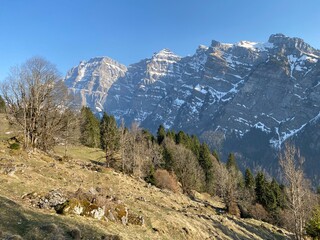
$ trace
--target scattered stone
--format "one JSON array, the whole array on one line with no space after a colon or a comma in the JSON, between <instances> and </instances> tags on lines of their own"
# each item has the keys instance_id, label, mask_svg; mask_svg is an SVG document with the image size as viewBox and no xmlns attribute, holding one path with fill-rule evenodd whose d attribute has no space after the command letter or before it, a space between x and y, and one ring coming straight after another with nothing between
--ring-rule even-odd
<instances>
[{"instance_id":1,"label":"scattered stone","mask_svg":"<svg viewBox=\"0 0 320 240\"><path fill-rule=\"evenodd\" d=\"M108 210L108 214L107 218L112 221L115 221L116 220L112 212L110 211L112 210Z\"/></svg>"},{"instance_id":2,"label":"scattered stone","mask_svg":"<svg viewBox=\"0 0 320 240\"><path fill-rule=\"evenodd\" d=\"M103 207L98 207L97 205L91 204L93 205L89 205L87 209L85 210L88 211L88 214L84 214L91 217L95 219L101 220L104 217L105 213L105 209L104 205Z\"/></svg>"},{"instance_id":3,"label":"scattered stone","mask_svg":"<svg viewBox=\"0 0 320 240\"><path fill-rule=\"evenodd\" d=\"M127 225L128 221L128 218L124 216L121 218L121 221L123 225Z\"/></svg>"},{"instance_id":4,"label":"scattered stone","mask_svg":"<svg viewBox=\"0 0 320 240\"><path fill-rule=\"evenodd\" d=\"M66 202L66 198L63 193L58 190L52 190L45 196L44 197L40 197L38 205L39 208L44 209L48 209L53 208L58 205L63 203Z\"/></svg>"}]
</instances>

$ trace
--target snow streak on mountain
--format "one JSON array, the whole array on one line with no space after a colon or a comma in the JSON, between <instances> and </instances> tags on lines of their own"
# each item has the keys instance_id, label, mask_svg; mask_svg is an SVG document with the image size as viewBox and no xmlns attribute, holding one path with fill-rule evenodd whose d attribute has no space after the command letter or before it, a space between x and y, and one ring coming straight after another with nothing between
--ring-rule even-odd
<instances>
[{"instance_id":1,"label":"snow streak on mountain","mask_svg":"<svg viewBox=\"0 0 320 240\"><path fill-rule=\"evenodd\" d=\"M191 134L203 135L209 132L223 132L226 138L232 135L240 139L246 136L251 130L258 130L267 136L269 145L274 149L279 149L282 143L291 137L295 136L307 126L314 122L319 120L320 110L320 67L319 63L320 51L312 47L299 38L291 38L281 34L273 34L266 43L260 43L244 41L234 44L228 44L212 41L210 46L199 46L194 55L185 57L178 56L166 48L150 57L127 67L108 58L94 58L71 69L65 78L65 82L71 92L80 97L82 104L91 107L95 112L105 111L115 116L117 120L123 119L129 125L135 121L154 132L161 123L168 129L183 130Z\"/></svg>"}]
</instances>

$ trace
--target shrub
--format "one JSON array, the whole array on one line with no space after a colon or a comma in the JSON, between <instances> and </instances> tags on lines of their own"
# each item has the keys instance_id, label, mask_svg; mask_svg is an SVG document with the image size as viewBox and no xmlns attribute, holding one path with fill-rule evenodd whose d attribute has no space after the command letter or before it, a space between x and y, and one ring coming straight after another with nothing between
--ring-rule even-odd
<instances>
[{"instance_id":1,"label":"shrub","mask_svg":"<svg viewBox=\"0 0 320 240\"><path fill-rule=\"evenodd\" d=\"M307 234L311 236L314 239L320 239L320 206L319 206L315 208L312 214L311 218L307 223L306 230Z\"/></svg>"},{"instance_id":2,"label":"shrub","mask_svg":"<svg viewBox=\"0 0 320 240\"><path fill-rule=\"evenodd\" d=\"M268 213L265 209L261 204L256 203L250 207L249 206L248 212L251 217L258 220L269 221L270 219L270 217Z\"/></svg>"},{"instance_id":3,"label":"shrub","mask_svg":"<svg viewBox=\"0 0 320 240\"><path fill-rule=\"evenodd\" d=\"M172 173L170 174L167 170L161 169L157 169L154 175L156 186L163 189L167 189L172 191L175 192L180 192L181 190L178 183L176 176Z\"/></svg>"},{"instance_id":4,"label":"shrub","mask_svg":"<svg viewBox=\"0 0 320 240\"><path fill-rule=\"evenodd\" d=\"M228 213L235 216L240 217L241 213L240 214L240 210L237 203L233 201L229 203L227 207L227 209Z\"/></svg>"},{"instance_id":5,"label":"shrub","mask_svg":"<svg viewBox=\"0 0 320 240\"><path fill-rule=\"evenodd\" d=\"M20 144L18 143L14 143L10 144L10 147L8 148L15 150L19 150L20 148Z\"/></svg>"}]
</instances>

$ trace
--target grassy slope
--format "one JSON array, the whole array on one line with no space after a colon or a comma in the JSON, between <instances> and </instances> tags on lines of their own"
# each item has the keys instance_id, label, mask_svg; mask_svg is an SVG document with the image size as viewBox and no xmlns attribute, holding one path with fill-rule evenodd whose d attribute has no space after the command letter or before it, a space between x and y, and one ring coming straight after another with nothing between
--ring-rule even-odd
<instances>
[{"instance_id":1,"label":"grassy slope","mask_svg":"<svg viewBox=\"0 0 320 240\"><path fill-rule=\"evenodd\" d=\"M271 225L250 219L238 219L231 216L216 214L216 209L224 205L217 199L213 199L204 194L198 194L195 201L182 194L176 194L153 187L148 187L145 182L100 166L103 161L103 153L97 149L93 149L82 147L71 147L68 152L71 158L67 161L58 161L41 153L29 154L23 151L8 149L7 143L1 142L0 148L0 237L10 233L19 235L26 239L72 239L71 235L77 228L81 231L83 239L99 239L103 236L109 234L119 235L124 239L285 239L289 237L281 233L288 233ZM21 198L24 194L32 192L44 194L53 189L60 189L74 192L80 187L86 190L98 187L105 189L109 195L115 196L126 204L131 211L145 217L145 226L125 225L119 223L102 221L79 216L61 216L52 211L38 209L30 206L29 202ZM3 172L10 167L15 167L15 173L7 175ZM64 151L63 146L56 149L57 154L62 155ZM103 170L97 172L97 168Z\"/></svg>"}]
</instances>

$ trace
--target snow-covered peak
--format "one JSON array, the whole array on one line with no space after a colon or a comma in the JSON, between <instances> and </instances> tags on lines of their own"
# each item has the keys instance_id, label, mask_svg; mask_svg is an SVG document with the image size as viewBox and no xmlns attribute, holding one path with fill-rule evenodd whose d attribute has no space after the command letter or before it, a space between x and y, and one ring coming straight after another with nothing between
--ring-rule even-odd
<instances>
[{"instance_id":1,"label":"snow-covered peak","mask_svg":"<svg viewBox=\"0 0 320 240\"><path fill-rule=\"evenodd\" d=\"M208 47L204 45L199 45L197 49L197 51L200 50L208 50Z\"/></svg>"},{"instance_id":2,"label":"snow-covered peak","mask_svg":"<svg viewBox=\"0 0 320 240\"><path fill-rule=\"evenodd\" d=\"M268 42L266 43L262 43L246 41L241 41L237 43L236 42L235 46L246 48L255 51L266 51L266 50L274 47L273 43Z\"/></svg>"},{"instance_id":3,"label":"snow-covered peak","mask_svg":"<svg viewBox=\"0 0 320 240\"><path fill-rule=\"evenodd\" d=\"M162 50L154 54L151 59L147 61L147 67L146 76L147 77L143 79L145 85L151 84L164 77L173 77L178 70L180 68L177 66L179 61L181 60L181 57L175 54L171 51L168 49L162 49Z\"/></svg>"},{"instance_id":4,"label":"snow-covered peak","mask_svg":"<svg viewBox=\"0 0 320 240\"><path fill-rule=\"evenodd\" d=\"M82 82L84 82L80 84L89 84L94 81L92 77L99 76L100 78L100 83L97 85L106 85L101 82L107 82L113 81L119 77L124 75L127 70L126 66L121 64L114 60L108 57L95 57L85 61L81 61L78 66L71 69L67 74L65 78L66 84L70 87L74 87Z\"/></svg>"},{"instance_id":5,"label":"snow-covered peak","mask_svg":"<svg viewBox=\"0 0 320 240\"><path fill-rule=\"evenodd\" d=\"M164 49L163 49L153 55L152 59L155 60L165 60L174 61L178 61L182 58L181 57L175 54L170 50L166 48Z\"/></svg>"}]
</instances>

